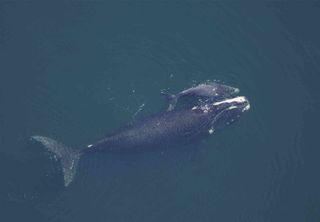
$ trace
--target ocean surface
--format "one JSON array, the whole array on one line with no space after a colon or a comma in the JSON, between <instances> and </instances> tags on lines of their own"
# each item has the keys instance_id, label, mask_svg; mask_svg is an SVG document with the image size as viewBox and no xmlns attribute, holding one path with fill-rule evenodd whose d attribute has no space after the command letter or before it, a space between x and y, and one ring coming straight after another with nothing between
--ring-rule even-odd
<instances>
[{"instance_id":1,"label":"ocean surface","mask_svg":"<svg viewBox=\"0 0 320 222\"><path fill-rule=\"evenodd\" d=\"M65 3L1 1L0 6L0 221L75 221L148 222L165 221L204 222L208 221L230 222L320 221L320 147L319 141L320 28L320 3L316 1L309 2L255 1L250 2L176 1L128 1L103 3L98 1L71 1ZM81 159L75 180L68 188L64 187L60 163L55 161L42 145L30 140L31 135L43 135L53 138L79 150L131 120L165 110L168 104L159 94L163 88L175 93L207 80L214 80L240 88L240 94L250 99L251 109L235 124L194 145L177 147L165 151L127 155L95 154Z\"/></svg>"}]
</instances>

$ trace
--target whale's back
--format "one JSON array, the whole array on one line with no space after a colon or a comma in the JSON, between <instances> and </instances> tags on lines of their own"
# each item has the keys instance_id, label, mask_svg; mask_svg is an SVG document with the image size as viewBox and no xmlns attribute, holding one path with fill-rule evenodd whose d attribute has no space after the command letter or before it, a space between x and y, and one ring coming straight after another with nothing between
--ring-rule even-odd
<instances>
[{"instance_id":1,"label":"whale's back","mask_svg":"<svg viewBox=\"0 0 320 222\"><path fill-rule=\"evenodd\" d=\"M135 152L143 150L152 150L163 147L164 148L175 143L182 143L187 142L197 137L202 136L202 133L207 129L210 124L210 118L208 114L188 109L190 110L179 110L171 112L166 112L136 121L118 130L114 133L107 136L101 140L94 144L90 145L90 148L85 149L84 152L97 151L106 150L104 151L127 152Z\"/></svg>"}]
</instances>

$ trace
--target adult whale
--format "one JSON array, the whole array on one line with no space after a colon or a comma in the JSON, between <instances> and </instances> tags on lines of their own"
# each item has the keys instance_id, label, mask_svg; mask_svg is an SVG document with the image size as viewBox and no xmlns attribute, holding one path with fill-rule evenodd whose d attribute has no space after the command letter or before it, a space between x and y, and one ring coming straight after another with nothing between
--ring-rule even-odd
<instances>
[{"instance_id":1,"label":"adult whale","mask_svg":"<svg viewBox=\"0 0 320 222\"><path fill-rule=\"evenodd\" d=\"M208 136L221 126L228 125L240 117L242 113L250 109L249 101L242 96L226 99L216 102L196 104L190 108L176 109L170 112L165 111L155 115L135 121L121 128L97 142L79 150L73 149L48 137L36 135L31 138L41 143L59 159L61 163L64 176L64 183L66 187L71 183L76 173L77 165L82 155L86 155L95 152L134 152L152 150L169 147L173 144L184 144L192 141L196 141Z\"/></svg>"}]
</instances>

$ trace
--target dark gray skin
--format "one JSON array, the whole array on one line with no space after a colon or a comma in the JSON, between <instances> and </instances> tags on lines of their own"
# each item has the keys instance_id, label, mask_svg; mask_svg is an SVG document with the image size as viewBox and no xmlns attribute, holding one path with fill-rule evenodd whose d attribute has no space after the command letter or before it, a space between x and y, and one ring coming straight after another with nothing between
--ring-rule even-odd
<instances>
[{"instance_id":1,"label":"dark gray skin","mask_svg":"<svg viewBox=\"0 0 320 222\"><path fill-rule=\"evenodd\" d=\"M176 110L169 112L163 112L159 114L136 121L124 127L105 137L96 143L88 145L87 147L79 151L75 150L47 137L41 136L32 136L33 139L43 144L50 151L54 153L57 158L61 160L62 167L64 175L65 186L68 186L72 181L76 173L77 163L82 155L97 152L134 152L155 150L161 148L166 148L176 144L185 144L191 141L196 141L208 136L213 133L215 129L223 125L228 125L238 118L244 112L248 110L250 106L248 100L244 97L236 97L236 98L219 101L219 102L197 105L191 108Z\"/></svg>"},{"instance_id":2,"label":"dark gray skin","mask_svg":"<svg viewBox=\"0 0 320 222\"><path fill-rule=\"evenodd\" d=\"M165 96L169 103L169 107L168 107L167 111L171 111L174 110L179 99L179 98L184 97L193 97L198 99L212 102L214 101L218 101L225 98L228 98L238 93L239 93L239 89L234 87L229 86L208 81L208 82L200 84L182 91L175 95L167 92L163 90L161 92L162 95Z\"/></svg>"},{"instance_id":3,"label":"dark gray skin","mask_svg":"<svg viewBox=\"0 0 320 222\"><path fill-rule=\"evenodd\" d=\"M191 140L203 137L209 135L208 131L211 127L211 125L214 115L207 113L205 113L201 110L196 110L188 109L186 110L176 110L172 112L166 112L136 121L131 124L120 129L104 138L96 143L89 145L89 147L81 151L83 153L87 153L100 151L115 152L133 152L153 150L160 148L165 148L173 144L187 143Z\"/></svg>"}]
</instances>

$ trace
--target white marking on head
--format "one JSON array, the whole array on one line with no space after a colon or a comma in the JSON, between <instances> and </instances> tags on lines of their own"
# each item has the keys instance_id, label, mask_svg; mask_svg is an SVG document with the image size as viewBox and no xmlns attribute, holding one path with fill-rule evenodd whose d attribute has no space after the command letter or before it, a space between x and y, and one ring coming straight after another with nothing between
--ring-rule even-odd
<instances>
[{"instance_id":1,"label":"white marking on head","mask_svg":"<svg viewBox=\"0 0 320 222\"><path fill-rule=\"evenodd\" d=\"M242 112L246 111L250 109L250 103L249 103L243 108Z\"/></svg>"},{"instance_id":2,"label":"white marking on head","mask_svg":"<svg viewBox=\"0 0 320 222\"><path fill-rule=\"evenodd\" d=\"M211 130L210 128L208 132L210 133L208 134L213 134L214 130L212 127Z\"/></svg>"},{"instance_id":3,"label":"white marking on head","mask_svg":"<svg viewBox=\"0 0 320 222\"><path fill-rule=\"evenodd\" d=\"M236 97L234 98L228 99L221 101L213 103L213 105L219 105L225 103L240 102L238 103L247 101L247 99L243 96L238 96L240 97Z\"/></svg>"},{"instance_id":4,"label":"white marking on head","mask_svg":"<svg viewBox=\"0 0 320 222\"><path fill-rule=\"evenodd\" d=\"M93 146L93 144L91 144L87 146L89 148Z\"/></svg>"},{"instance_id":5,"label":"white marking on head","mask_svg":"<svg viewBox=\"0 0 320 222\"><path fill-rule=\"evenodd\" d=\"M193 108L192 106L192 110L194 110L198 108L198 106L194 106Z\"/></svg>"},{"instance_id":6,"label":"white marking on head","mask_svg":"<svg viewBox=\"0 0 320 222\"><path fill-rule=\"evenodd\" d=\"M227 108L227 110L231 110L237 108L237 106L229 106L231 107Z\"/></svg>"},{"instance_id":7,"label":"white marking on head","mask_svg":"<svg viewBox=\"0 0 320 222\"><path fill-rule=\"evenodd\" d=\"M210 110L210 108L208 104L207 104L200 106L200 108L204 113L208 113Z\"/></svg>"}]
</instances>

